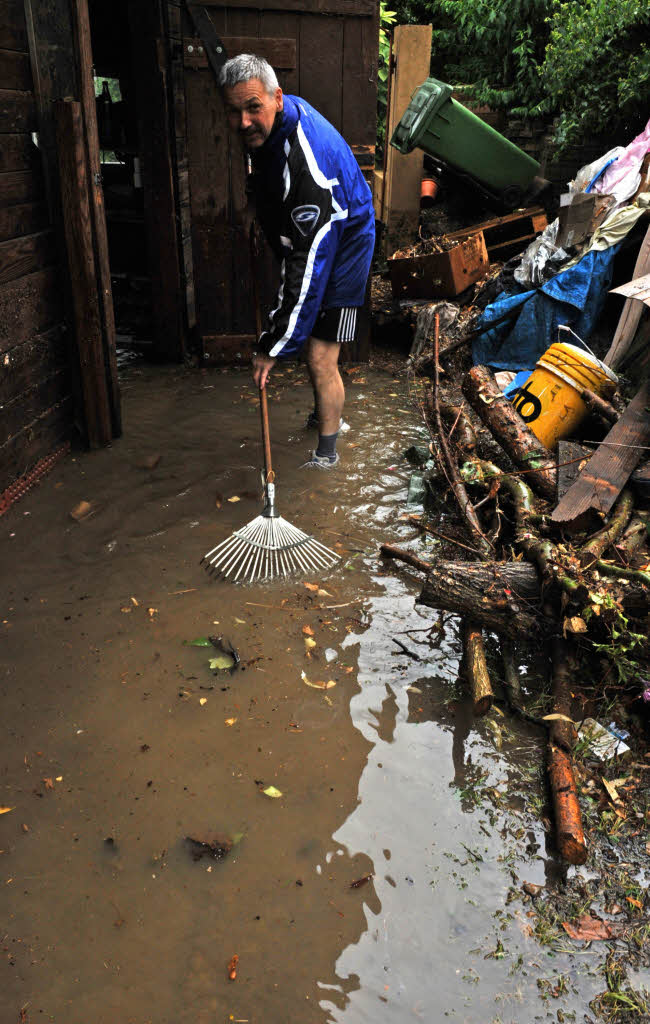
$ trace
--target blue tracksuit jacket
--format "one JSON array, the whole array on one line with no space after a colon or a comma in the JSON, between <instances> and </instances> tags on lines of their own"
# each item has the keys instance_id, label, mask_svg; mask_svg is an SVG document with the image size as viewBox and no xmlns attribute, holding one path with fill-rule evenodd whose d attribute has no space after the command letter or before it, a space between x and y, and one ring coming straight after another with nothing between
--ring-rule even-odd
<instances>
[{"instance_id":1,"label":"blue tracksuit jacket","mask_svg":"<svg viewBox=\"0 0 650 1024\"><path fill-rule=\"evenodd\" d=\"M319 311L327 308L362 305L374 247L374 212L371 193L352 151L334 127L308 103L299 97L285 95L283 111L264 145L252 153L252 183L258 217L265 234L281 263L281 282L276 307L269 316L268 327L259 340L259 348L270 356L284 358L295 356L310 335Z\"/></svg>"}]
</instances>

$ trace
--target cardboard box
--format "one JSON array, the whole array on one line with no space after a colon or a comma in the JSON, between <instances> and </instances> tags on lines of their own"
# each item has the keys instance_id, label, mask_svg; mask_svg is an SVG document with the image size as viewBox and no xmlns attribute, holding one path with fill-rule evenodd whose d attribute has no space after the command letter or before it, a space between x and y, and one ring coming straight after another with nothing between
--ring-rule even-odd
<instances>
[{"instance_id":1,"label":"cardboard box","mask_svg":"<svg viewBox=\"0 0 650 1024\"><path fill-rule=\"evenodd\" d=\"M489 263L483 232L479 232L464 240L448 251L426 255L388 259L388 265L394 299L416 298L427 299L456 296L473 284L487 275Z\"/></svg>"}]
</instances>

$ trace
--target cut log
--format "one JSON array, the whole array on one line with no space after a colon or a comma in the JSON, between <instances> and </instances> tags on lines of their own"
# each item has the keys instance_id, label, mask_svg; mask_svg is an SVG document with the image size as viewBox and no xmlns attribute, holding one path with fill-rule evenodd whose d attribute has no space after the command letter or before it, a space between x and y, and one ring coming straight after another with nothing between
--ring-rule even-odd
<instances>
[{"instance_id":1,"label":"cut log","mask_svg":"<svg viewBox=\"0 0 650 1024\"><path fill-rule=\"evenodd\" d=\"M476 449L477 440L475 431L469 419L463 410L462 406L456 406L450 403L440 403L441 418L450 431L448 440L461 449L463 453L470 454Z\"/></svg>"},{"instance_id":2,"label":"cut log","mask_svg":"<svg viewBox=\"0 0 650 1024\"><path fill-rule=\"evenodd\" d=\"M629 560L643 545L648 539L648 523L646 519L636 514L631 517L630 522L619 540L616 544L616 550Z\"/></svg>"},{"instance_id":3,"label":"cut log","mask_svg":"<svg viewBox=\"0 0 650 1024\"><path fill-rule=\"evenodd\" d=\"M492 562L480 563L439 561L429 567L426 579L417 603L437 609L471 617L482 627L511 638L539 633L540 625L536 612L539 607L541 595L540 583L534 566L526 562Z\"/></svg>"},{"instance_id":4,"label":"cut log","mask_svg":"<svg viewBox=\"0 0 650 1024\"><path fill-rule=\"evenodd\" d=\"M564 716L551 721L549 738L551 743L563 749L569 754L573 751L577 738L577 732L572 720L572 701L571 686L575 684L575 676L577 668L571 645L564 639L557 637L552 640L553 682L553 714Z\"/></svg>"},{"instance_id":5,"label":"cut log","mask_svg":"<svg viewBox=\"0 0 650 1024\"><path fill-rule=\"evenodd\" d=\"M491 370L484 366L474 366L463 380L463 392L473 408L483 422L491 431L495 439L518 467L525 470L527 481L534 490L547 500L554 501L556 492L556 466L551 452L541 444L516 411L511 403L500 391Z\"/></svg>"},{"instance_id":6,"label":"cut log","mask_svg":"<svg viewBox=\"0 0 650 1024\"><path fill-rule=\"evenodd\" d=\"M584 864L588 857L571 757L566 751L549 742L547 749L547 764L556 825L556 844L561 855L572 865Z\"/></svg>"},{"instance_id":7,"label":"cut log","mask_svg":"<svg viewBox=\"0 0 650 1024\"><path fill-rule=\"evenodd\" d=\"M468 619L463 622L462 634L463 644L463 670L467 678L472 694L473 710L476 715L483 715L491 708L494 699L494 695L489 676L482 634L481 630L477 623Z\"/></svg>"},{"instance_id":8,"label":"cut log","mask_svg":"<svg viewBox=\"0 0 650 1024\"><path fill-rule=\"evenodd\" d=\"M552 514L553 522L572 522L592 509L605 514L609 512L632 472L641 460L650 441L650 417L647 410L648 400L648 385L646 381L596 451L576 481L562 498Z\"/></svg>"},{"instance_id":9,"label":"cut log","mask_svg":"<svg viewBox=\"0 0 650 1024\"><path fill-rule=\"evenodd\" d=\"M515 649L513 644L510 640L503 638L500 643L503 667L503 681L509 705L519 710L521 701L521 685L515 657Z\"/></svg>"},{"instance_id":10,"label":"cut log","mask_svg":"<svg viewBox=\"0 0 650 1024\"><path fill-rule=\"evenodd\" d=\"M630 489L624 489L622 492L608 524L601 530L592 536L580 550L579 556L581 565L588 566L598 560L607 550L610 546L616 543L628 524L633 511L634 497Z\"/></svg>"},{"instance_id":11,"label":"cut log","mask_svg":"<svg viewBox=\"0 0 650 1024\"><path fill-rule=\"evenodd\" d=\"M583 389L581 393L581 397L589 412L597 414L610 424L617 422L619 414L612 404L606 401L589 389Z\"/></svg>"}]
</instances>

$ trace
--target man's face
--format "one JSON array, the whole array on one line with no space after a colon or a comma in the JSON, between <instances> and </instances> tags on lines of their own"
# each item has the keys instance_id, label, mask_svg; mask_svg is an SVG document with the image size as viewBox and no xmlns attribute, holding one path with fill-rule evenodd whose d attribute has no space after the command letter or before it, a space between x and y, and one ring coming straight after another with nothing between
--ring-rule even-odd
<instances>
[{"instance_id":1,"label":"man's face","mask_svg":"<svg viewBox=\"0 0 650 1024\"><path fill-rule=\"evenodd\" d=\"M271 133L277 113L283 109L283 91L278 87L273 94L269 94L260 80L255 78L224 90L225 107L231 131L239 134L246 148L252 150L262 146Z\"/></svg>"}]
</instances>

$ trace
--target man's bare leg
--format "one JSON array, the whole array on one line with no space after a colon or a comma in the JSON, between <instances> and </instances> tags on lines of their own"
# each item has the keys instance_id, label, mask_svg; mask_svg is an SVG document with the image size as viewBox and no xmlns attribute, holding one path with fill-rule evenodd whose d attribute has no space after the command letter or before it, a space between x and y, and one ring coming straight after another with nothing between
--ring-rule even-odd
<instances>
[{"instance_id":1,"label":"man's bare leg","mask_svg":"<svg viewBox=\"0 0 650 1024\"><path fill-rule=\"evenodd\" d=\"M306 355L307 367L314 392L319 422L319 434L329 436L338 432L345 400L344 386L338 367L340 345L335 342L328 342L312 337L308 340Z\"/></svg>"}]
</instances>

